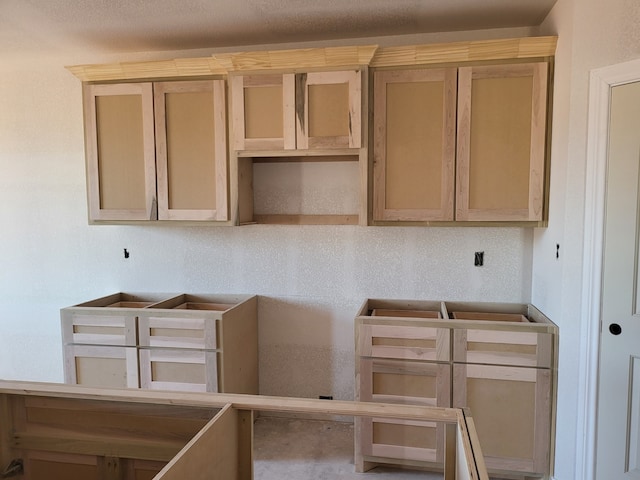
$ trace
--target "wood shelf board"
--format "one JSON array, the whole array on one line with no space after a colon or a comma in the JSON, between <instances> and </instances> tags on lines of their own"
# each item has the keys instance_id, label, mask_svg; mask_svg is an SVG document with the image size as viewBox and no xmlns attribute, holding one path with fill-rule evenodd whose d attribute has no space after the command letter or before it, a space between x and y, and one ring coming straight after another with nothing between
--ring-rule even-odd
<instances>
[{"instance_id":1,"label":"wood shelf board","mask_svg":"<svg viewBox=\"0 0 640 480\"><path fill-rule=\"evenodd\" d=\"M237 157L242 158L268 159L272 158L274 159L289 158L300 161L308 157L326 157L333 160L333 157L344 157L353 156L358 157L363 149L357 148L347 148L345 149L337 149L285 150L267 150L263 151L249 150L236 151ZM310 160L314 162L319 160Z\"/></svg>"}]
</instances>

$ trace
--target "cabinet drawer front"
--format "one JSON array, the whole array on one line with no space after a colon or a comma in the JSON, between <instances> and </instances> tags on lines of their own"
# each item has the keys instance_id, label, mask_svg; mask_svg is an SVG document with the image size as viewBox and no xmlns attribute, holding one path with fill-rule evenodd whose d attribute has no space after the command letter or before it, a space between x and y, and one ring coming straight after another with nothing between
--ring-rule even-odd
<instances>
[{"instance_id":1,"label":"cabinet drawer front","mask_svg":"<svg viewBox=\"0 0 640 480\"><path fill-rule=\"evenodd\" d=\"M211 319L195 318L157 317L147 315L139 317L139 346L144 347L154 347L207 350L215 350L217 346L217 340L216 321Z\"/></svg>"},{"instance_id":2,"label":"cabinet drawer front","mask_svg":"<svg viewBox=\"0 0 640 480\"><path fill-rule=\"evenodd\" d=\"M136 316L124 315L82 314L63 312L61 316L61 324L63 344L68 345L74 344L91 345L132 346L136 346Z\"/></svg>"},{"instance_id":3,"label":"cabinet drawer front","mask_svg":"<svg viewBox=\"0 0 640 480\"><path fill-rule=\"evenodd\" d=\"M359 330L359 337L358 348L360 356L382 358L414 360L445 361L450 361L450 330L446 328L381 325L360 325Z\"/></svg>"},{"instance_id":4,"label":"cabinet drawer front","mask_svg":"<svg viewBox=\"0 0 640 480\"><path fill-rule=\"evenodd\" d=\"M80 345L65 345L63 349L65 381L67 383L98 387L129 388L139 388L137 353L136 347L106 346Z\"/></svg>"},{"instance_id":5,"label":"cabinet drawer front","mask_svg":"<svg viewBox=\"0 0 640 480\"><path fill-rule=\"evenodd\" d=\"M210 351L152 348L143 348L139 350L140 368L140 383L142 388L151 389L202 392L218 392L217 352Z\"/></svg>"},{"instance_id":6,"label":"cabinet drawer front","mask_svg":"<svg viewBox=\"0 0 640 480\"><path fill-rule=\"evenodd\" d=\"M454 343L454 349L453 358L455 362L466 363L526 366L533 367L550 368L552 361L552 335L548 333L513 331L505 331L474 329L455 329L453 333Z\"/></svg>"},{"instance_id":7,"label":"cabinet drawer front","mask_svg":"<svg viewBox=\"0 0 640 480\"><path fill-rule=\"evenodd\" d=\"M367 358L361 358L358 400L391 403L414 404L430 406L448 407L450 403L450 387L451 367L447 364L443 364L420 362L411 362L392 360L383 360Z\"/></svg>"}]
</instances>

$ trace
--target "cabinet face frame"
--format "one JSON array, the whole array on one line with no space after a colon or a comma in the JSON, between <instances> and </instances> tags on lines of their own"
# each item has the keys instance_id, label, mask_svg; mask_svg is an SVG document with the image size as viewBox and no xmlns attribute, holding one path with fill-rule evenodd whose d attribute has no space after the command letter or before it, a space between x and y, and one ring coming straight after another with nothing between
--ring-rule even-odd
<instances>
[{"instance_id":1,"label":"cabinet face frame","mask_svg":"<svg viewBox=\"0 0 640 480\"><path fill-rule=\"evenodd\" d=\"M269 75L238 75L230 76L232 103L233 146L234 150L292 150L296 148L295 125L295 74L271 74ZM252 113L247 111L247 98L246 91L252 89L257 90L267 88L281 90L282 100L282 118L275 121L282 122L282 136L269 138L248 138L247 133L247 115Z\"/></svg>"},{"instance_id":2,"label":"cabinet face frame","mask_svg":"<svg viewBox=\"0 0 640 480\"><path fill-rule=\"evenodd\" d=\"M417 70L379 71L374 73L373 147L374 151L373 221L452 221L454 217L454 199L456 122L455 124L457 68L447 68L445 69L425 69ZM389 128L387 88L390 84L442 83L442 105L427 105L428 109L440 114L442 132L441 139L441 157L439 181L441 191L438 208L406 208L394 209L387 205L387 195L389 158L387 149ZM396 188L403 188L399 184Z\"/></svg>"},{"instance_id":3,"label":"cabinet face frame","mask_svg":"<svg viewBox=\"0 0 640 480\"><path fill-rule=\"evenodd\" d=\"M89 219L93 221L114 220L155 220L157 216L156 193L156 173L153 114L153 89L151 83L143 83L111 84L100 85L96 84L84 84L83 89L85 120L85 142L87 169L87 180ZM144 171L144 182L142 186L145 206L142 208L135 206L131 208L107 209L102 207L102 198L105 187L101 181L98 114L97 102L99 98L109 96L137 96L141 98L142 138L142 157L134 160L141 163Z\"/></svg>"},{"instance_id":4,"label":"cabinet face frame","mask_svg":"<svg viewBox=\"0 0 640 480\"><path fill-rule=\"evenodd\" d=\"M551 400L551 371L548 369L470 364L453 364L453 406L469 406L467 383L469 379L490 381L494 380L517 383L534 383L534 396L533 401L535 406L533 414L533 442L531 454L528 458L514 458L506 456L490 456L485 452L485 461L488 469L501 471L545 474L549 473ZM481 422L478 422L478 415L474 415L476 428L480 425L479 436L483 435ZM496 425L497 431L508 430L511 425ZM517 409L519 404L513 404L512 408ZM493 434L492 438L502 438Z\"/></svg>"},{"instance_id":5,"label":"cabinet face frame","mask_svg":"<svg viewBox=\"0 0 640 480\"><path fill-rule=\"evenodd\" d=\"M456 192L456 221L543 221L543 210L545 175L547 91L548 65L546 62L516 64L460 67L458 71L458 126ZM528 164L524 166L528 171L528 204L526 208L515 209L508 206L488 209L474 208L470 202L470 190L471 164L474 152L471 151L472 125L473 82L476 80L521 78L532 77L530 133L529 138L530 144Z\"/></svg>"},{"instance_id":6,"label":"cabinet face frame","mask_svg":"<svg viewBox=\"0 0 640 480\"><path fill-rule=\"evenodd\" d=\"M227 187L228 183L227 164L226 117L225 85L224 80L207 80L203 81L188 81L160 82L154 83L154 98L156 134L155 138L157 159L158 220L165 220L224 221L228 220L228 196ZM179 95L183 93L210 93L213 101L213 131L207 132L212 143L214 158L209 160L213 162L215 195L215 208L179 209L171 207L170 188L171 175L169 157L167 125L166 94L172 94Z\"/></svg>"}]
</instances>

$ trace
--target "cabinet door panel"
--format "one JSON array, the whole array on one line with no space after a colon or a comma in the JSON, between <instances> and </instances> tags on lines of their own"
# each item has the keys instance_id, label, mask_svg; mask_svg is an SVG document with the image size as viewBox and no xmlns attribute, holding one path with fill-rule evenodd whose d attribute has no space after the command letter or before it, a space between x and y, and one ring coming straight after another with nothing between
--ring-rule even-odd
<instances>
[{"instance_id":1,"label":"cabinet door panel","mask_svg":"<svg viewBox=\"0 0 640 480\"><path fill-rule=\"evenodd\" d=\"M148 83L132 84L84 85L85 137L87 168L89 215L91 220L150 220L156 218L155 158L152 85Z\"/></svg>"},{"instance_id":2,"label":"cabinet door panel","mask_svg":"<svg viewBox=\"0 0 640 480\"><path fill-rule=\"evenodd\" d=\"M149 389L202 392L218 392L217 351L211 351L151 348L141 348L139 352L140 370L140 387Z\"/></svg>"},{"instance_id":3,"label":"cabinet door panel","mask_svg":"<svg viewBox=\"0 0 640 480\"><path fill-rule=\"evenodd\" d=\"M492 66L460 67L458 78L458 127L456 220L542 220L543 202L547 93L547 63L538 63Z\"/></svg>"},{"instance_id":4,"label":"cabinet door panel","mask_svg":"<svg viewBox=\"0 0 640 480\"><path fill-rule=\"evenodd\" d=\"M453 364L453 407L469 407L472 411L487 468L508 471L545 474L549 468L550 418L550 393L551 371L546 369L479 365Z\"/></svg>"},{"instance_id":5,"label":"cabinet door panel","mask_svg":"<svg viewBox=\"0 0 640 480\"><path fill-rule=\"evenodd\" d=\"M224 80L212 81L162 82L154 84L158 186L158 217L162 220L224 220L228 218L227 191L226 106Z\"/></svg>"},{"instance_id":6,"label":"cabinet door panel","mask_svg":"<svg viewBox=\"0 0 640 480\"><path fill-rule=\"evenodd\" d=\"M374 220L408 221L453 220L455 139L456 84L456 69L446 69L389 71L375 72L374 80Z\"/></svg>"}]
</instances>

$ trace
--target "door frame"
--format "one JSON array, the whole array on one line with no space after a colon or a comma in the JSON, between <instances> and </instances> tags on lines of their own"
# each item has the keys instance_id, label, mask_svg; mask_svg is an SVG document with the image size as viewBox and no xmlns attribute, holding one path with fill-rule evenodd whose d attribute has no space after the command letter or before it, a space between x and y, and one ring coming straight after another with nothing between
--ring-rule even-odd
<instances>
[{"instance_id":1,"label":"door frame","mask_svg":"<svg viewBox=\"0 0 640 480\"><path fill-rule=\"evenodd\" d=\"M640 81L640 59L592 70L590 74L588 113L585 201L583 267L583 276L581 305L586 327L585 334L581 336L579 390L578 420L576 442L576 479L595 480L596 430L600 343L600 334L602 291L603 248L605 219L606 172L609 136L609 112L612 87Z\"/></svg>"}]
</instances>

